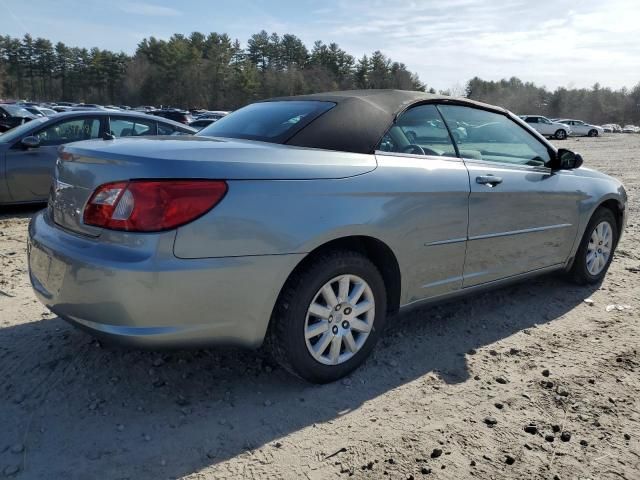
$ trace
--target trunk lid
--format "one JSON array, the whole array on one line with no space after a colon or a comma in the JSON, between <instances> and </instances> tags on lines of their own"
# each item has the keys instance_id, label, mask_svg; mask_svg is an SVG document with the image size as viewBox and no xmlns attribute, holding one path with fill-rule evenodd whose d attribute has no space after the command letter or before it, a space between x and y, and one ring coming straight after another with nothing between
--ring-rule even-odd
<instances>
[{"instance_id":1,"label":"trunk lid","mask_svg":"<svg viewBox=\"0 0 640 480\"><path fill-rule=\"evenodd\" d=\"M98 236L102 229L84 225L82 221L84 206L96 187L105 183L124 180L148 178L158 179L169 178L183 179L194 178L232 180L301 180L346 178L370 172L376 168L375 156L371 155L303 148L245 140L213 138L190 136L171 136L147 138L122 138L114 140L96 140L73 143L62 147L56 164L53 185L49 203L49 212L54 221L63 228L90 236Z\"/></svg>"}]
</instances>

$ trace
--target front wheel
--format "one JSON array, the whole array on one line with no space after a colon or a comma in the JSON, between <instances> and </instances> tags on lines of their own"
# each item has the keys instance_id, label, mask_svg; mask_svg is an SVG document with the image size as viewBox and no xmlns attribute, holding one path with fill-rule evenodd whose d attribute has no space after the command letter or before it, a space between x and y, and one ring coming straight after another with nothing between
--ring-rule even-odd
<instances>
[{"instance_id":1,"label":"front wheel","mask_svg":"<svg viewBox=\"0 0 640 480\"><path fill-rule=\"evenodd\" d=\"M567 133L565 130L561 129L560 129L555 132L555 138L559 140L563 140L566 139L567 135Z\"/></svg>"},{"instance_id":2,"label":"front wheel","mask_svg":"<svg viewBox=\"0 0 640 480\"><path fill-rule=\"evenodd\" d=\"M617 222L612 212L606 208L600 208L593 215L586 229L570 272L572 279L579 284L595 284L603 279L611 263L618 238Z\"/></svg>"},{"instance_id":3,"label":"front wheel","mask_svg":"<svg viewBox=\"0 0 640 480\"><path fill-rule=\"evenodd\" d=\"M589 131L588 134L589 137L597 137L598 135L598 131L595 129L593 129Z\"/></svg>"},{"instance_id":4,"label":"front wheel","mask_svg":"<svg viewBox=\"0 0 640 480\"><path fill-rule=\"evenodd\" d=\"M268 342L274 358L287 370L302 378L315 383L325 383L337 380L354 370L367 358L383 330L386 318L386 292L382 276L374 264L365 255L350 251L336 251L319 256L299 271L294 272L283 288L271 320Z\"/></svg>"}]
</instances>

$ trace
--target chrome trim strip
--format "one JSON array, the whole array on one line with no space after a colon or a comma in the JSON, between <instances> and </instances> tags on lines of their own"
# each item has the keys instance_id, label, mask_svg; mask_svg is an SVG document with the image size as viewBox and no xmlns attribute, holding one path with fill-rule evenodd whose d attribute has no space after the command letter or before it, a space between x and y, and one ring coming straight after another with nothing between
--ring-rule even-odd
<instances>
[{"instance_id":1,"label":"chrome trim strip","mask_svg":"<svg viewBox=\"0 0 640 480\"><path fill-rule=\"evenodd\" d=\"M467 240L466 238L453 238L455 239L451 239L438 241L427 243L425 243L425 246L430 246L443 245L455 243L463 242Z\"/></svg>"},{"instance_id":2,"label":"chrome trim strip","mask_svg":"<svg viewBox=\"0 0 640 480\"><path fill-rule=\"evenodd\" d=\"M428 246L446 245L450 244L463 242L469 240L475 240L492 238L505 236L509 236L527 233L531 233L545 231L554 229L571 227L573 224L559 224L547 226L503 232L482 235L474 236L468 238L460 238L450 239L426 243L423 245Z\"/></svg>"},{"instance_id":3,"label":"chrome trim strip","mask_svg":"<svg viewBox=\"0 0 640 480\"><path fill-rule=\"evenodd\" d=\"M423 155L406 153L396 152L390 152L375 150L374 155L386 156L407 158L420 159L442 160L446 161L450 161L460 163L464 163L462 158L457 157L441 156L427 155Z\"/></svg>"},{"instance_id":4,"label":"chrome trim strip","mask_svg":"<svg viewBox=\"0 0 640 480\"><path fill-rule=\"evenodd\" d=\"M518 234L538 232L561 228L565 228L573 226L572 224L556 224L558 225L553 225L541 227L511 231L495 233L475 236L469 237L469 240L475 240L492 238L506 236L518 235Z\"/></svg>"},{"instance_id":5,"label":"chrome trim strip","mask_svg":"<svg viewBox=\"0 0 640 480\"><path fill-rule=\"evenodd\" d=\"M481 166L487 166L499 168L503 168L512 170L527 171L531 171L541 173L548 174L552 173L552 169L548 167L544 166L538 166L519 164L511 164L511 163L477 159L473 158L461 157L465 164L475 164Z\"/></svg>"},{"instance_id":6,"label":"chrome trim strip","mask_svg":"<svg viewBox=\"0 0 640 480\"><path fill-rule=\"evenodd\" d=\"M438 281L426 284L421 286L421 288L429 288L455 282L457 281L461 281L463 280L463 276L454 276L456 277L447 278L443 280Z\"/></svg>"}]
</instances>

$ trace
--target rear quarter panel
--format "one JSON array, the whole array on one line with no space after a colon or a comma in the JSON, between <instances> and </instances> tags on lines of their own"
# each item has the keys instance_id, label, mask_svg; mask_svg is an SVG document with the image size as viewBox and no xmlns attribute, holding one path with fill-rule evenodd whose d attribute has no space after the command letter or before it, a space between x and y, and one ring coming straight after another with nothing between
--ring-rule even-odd
<instances>
[{"instance_id":1,"label":"rear quarter panel","mask_svg":"<svg viewBox=\"0 0 640 480\"><path fill-rule=\"evenodd\" d=\"M339 238L358 235L373 237L387 244L396 256L403 279L403 303L446 292L459 285L463 265L468 216L467 203L469 188L468 175L463 163L455 159L450 160L377 156L379 167L372 172L350 178L330 180L229 181L229 194L212 211L194 222L178 229L174 250L176 256L182 258L198 258L251 255L278 255L292 253L306 253L327 242ZM446 243L453 239L463 239L457 242Z\"/></svg>"}]
</instances>

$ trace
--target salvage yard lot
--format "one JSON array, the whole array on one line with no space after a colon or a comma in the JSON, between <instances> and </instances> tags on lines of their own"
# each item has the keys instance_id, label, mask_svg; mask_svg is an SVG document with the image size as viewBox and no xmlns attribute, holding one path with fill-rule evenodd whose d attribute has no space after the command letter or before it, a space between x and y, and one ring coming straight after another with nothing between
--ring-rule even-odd
<instances>
[{"instance_id":1,"label":"salvage yard lot","mask_svg":"<svg viewBox=\"0 0 640 480\"><path fill-rule=\"evenodd\" d=\"M640 325L640 135L609 135L599 138L579 138L555 143L584 154L585 164L623 180L629 196L629 224L602 287L577 287L554 275L440 306L417 308L390 321L390 329L367 364L343 381L321 387L296 380L274 365L264 353L229 349L159 352L142 351L101 344L47 312L34 297L29 285L25 255L27 223L36 209L14 208L0 211L0 473L15 478L115 479L204 478L419 478L458 479L465 478L640 479Z\"/></svg>"}]
</instances>

